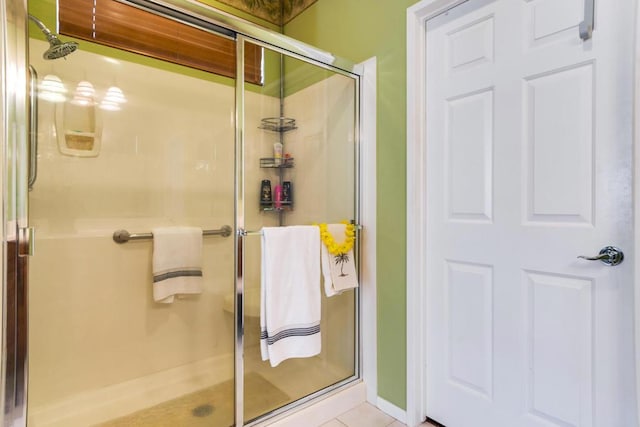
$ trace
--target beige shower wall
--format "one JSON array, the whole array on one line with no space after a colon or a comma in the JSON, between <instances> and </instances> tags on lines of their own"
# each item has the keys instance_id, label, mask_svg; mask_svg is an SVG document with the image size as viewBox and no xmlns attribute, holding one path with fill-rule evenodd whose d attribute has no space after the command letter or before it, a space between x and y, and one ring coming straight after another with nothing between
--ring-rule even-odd
<instances>
[{"instance_id":1,"label":"beige shower wall","mask_svg":"<svg viewBox=\"0 0 640 427\"><path fill-rule=\"evenodd\" d=\"M296 208L288 218L293 223L335 223L345 220L356 220L355 180L356 176L355 157L355 80L336 74L286 97L285 102L285 112L296 117L300 128L285 136L285 148L296 158L296 167L290 174L293 183ZM353 356L356 339L355 322L355 291L348 291L340 295L328 298L323 295L322 304L323 355L331 367L343 372L355 369ZM342 241L344 236L334 236L338 242Z\"/></svg>"}]
</instances>

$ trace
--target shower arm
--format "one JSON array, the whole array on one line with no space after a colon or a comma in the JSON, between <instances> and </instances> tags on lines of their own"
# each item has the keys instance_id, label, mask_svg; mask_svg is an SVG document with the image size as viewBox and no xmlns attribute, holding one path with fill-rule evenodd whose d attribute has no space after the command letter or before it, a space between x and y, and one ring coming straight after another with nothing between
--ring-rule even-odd
<instances>
[{"instance_id":1,"label":"shower arm","mask_svg":"<svg viewBox=\"0 0 640 427\"><path fill-rule=\"evenodd\" d=\"M43 59L50 60L61 58L66 58L67 55L75 51L78 47L78 43L73 41L62 42L57 35L50 31L39 19L28 13L28 18L33 21L44 34L50 46L43 54Z\"/></svg>"},{"instance_id":2,"label":"shower arm","mask_svg":"<svg viewBox=\"0 0 640 427\"><path fill-rule=\"evenodd\" d=\"M49 42L55 41L59 42L58 38L44 25L44 23L34 16L30 14L28 14L28 18L33 21L44 34Z\"/></svg>"}]
</instances>

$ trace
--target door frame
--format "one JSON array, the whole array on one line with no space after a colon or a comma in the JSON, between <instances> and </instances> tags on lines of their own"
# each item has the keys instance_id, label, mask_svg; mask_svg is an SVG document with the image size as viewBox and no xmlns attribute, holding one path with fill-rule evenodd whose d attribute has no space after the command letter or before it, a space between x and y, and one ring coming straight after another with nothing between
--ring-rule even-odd
<instances>
[{"instance_id":1,"label":"door frame","mask_svg":"<svg viewBox=\"0 0 640 427\"><path fill-rule=\"evenodd\" d=\"M427 69L426 58L426 28L428 20L469 0L423 0L407 9L407 176L407 233L406 237L407 265L407 302L407 392L407 426L416 426L425 420L427 412L426 403L426 332L427 328L426 297L426 285L427 278L424 262L427 242L425 217L427 212L426 199L426 147L423 143L426 139L426 110L425 87ZM638 247L640 240L640 192L636 182L640 182L640 170L635 166L640 164L640 89L640 66L635 66L634 107L633 161L634 177L634 246ZM640 284L634 279L635 301L634 313L640 313ZM636 355L640 354L640 320L635 316ZM640 357L636 356L636 391L640 391ZM637 65L640 58L640 34L636 30L635 56ZM634 263L634 271L639 271L640 261L640 251L635 250L633 259L628 260ZM640 27L640 9L636 3L636 29ZM640 416L640 393L636 392L637 410Z\"/></svg>"}]
</instances>

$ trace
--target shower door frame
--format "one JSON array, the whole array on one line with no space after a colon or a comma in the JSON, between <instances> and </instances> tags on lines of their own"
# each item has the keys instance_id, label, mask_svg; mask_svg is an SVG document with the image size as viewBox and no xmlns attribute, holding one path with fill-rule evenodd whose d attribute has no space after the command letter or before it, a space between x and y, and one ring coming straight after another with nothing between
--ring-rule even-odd
<instances>
[{"instance_id":1,"label":"shower door frame","mask_svg":"<svg viewBox=\"0 0 640 427\"><path fill-rule=\"evenodd\" d=\"M244 68L244 47L247 42L286 56L305 62L350 78L354 79L354 150L354 182L355 186L354 203L354 219L356 224L360 225L360 151L361 75L331 66L324 62L295 53L247 35L237 34L236 45L237 72L236 79L236 184L235 206L236 218L236 281L235 304L236 316L235 334L236 340L235 374L236 384L236 422L238 426L259 424L265 420L282 414L291 409L312 401L318 397L339 389L362 377L361 330L360 289L355 289L355 333L356 341L354 345L354 375L330 386L320 389L312 394L296 400L280 408L276 409L248 424L244 424L244 383L237 378L244 378L244 358L237 356L244 351L244 306L243 302L244 288L244 239L248 236L259 234L257 230L245 231L244 182L243 176L245 164L244 159L245 146L244 131L244 95L245 89ZM360 236L359 230L354 255L357 261L358 277L361 277Z\"/></svg>"},{"instance_id":2,"label":"shower door frame","mask_svg":"<svg viewBox=\"0 0 640 427\"><path fill-rule=\"evenodd\" d=\"M27 9L25 0L0 0L0 19L4 23L0 35L0 75L4 97L0 110L1 151L0 174L3 202L2 254L3 290L1 313L3 347L0 394L3 401L2 426L26 426L27 398L27 307L27 267L29 251L32 245L28 224L28 163L27 132L28 113L27 82L28 62ZM351 78L355 80L354 127L354 178L355 187L354 220L360 224L361 184L360 177L361 93L363 67L291 38L190 0L117 0L123 3L208 31L227 30L235 34L237 54L235 160L235 212L236 218L235 249L235 357L235 424L245 426L243 413L244 287L242 267L244 228L243 182L239 172L243 170L244 136L244 45L246 41ZM309 403L318 397L339 391L362 377L361 291L356 288L355 311L354 375L259 417L248 425L254 425L283 414L293 408ZM355 257L360 260L360 237L358 233ZM360 262L357 267L362 271Z\"/></svg>"},{"instance_id":3,"label":"shower door frame","mask_svg":"<svg viewBox=\"0 0 640 427\"><path fill-rule=\"evenodd\" d=\"M0 109L1 130L0 143L0 182L2 194L2 301L1 309L2 356L0 397L3 403L2 426L17 426L26 425L27 397L27 288L27 268L32 236L28 231L28 176L27 157L28 89L27 76L28 72L27 49L27 15L26 2L17 0L0 0L0 19L4 23L0 27L0 86L3 99Z\"/></svg>"}]
</instances>

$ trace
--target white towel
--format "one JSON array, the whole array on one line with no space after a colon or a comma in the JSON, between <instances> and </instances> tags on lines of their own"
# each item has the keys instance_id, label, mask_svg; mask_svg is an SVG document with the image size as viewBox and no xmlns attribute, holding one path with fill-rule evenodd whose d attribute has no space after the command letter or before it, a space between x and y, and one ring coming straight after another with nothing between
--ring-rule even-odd
<instances>
[{"instance_id":1,"label":"white towel","mask_svg":"<svg viewBox=\"0 0 640 427\"><path fill-rule=\"evenodd\" d=\"M194 227L161 227L152 229L153 239L153 258L152 262L153 282L153 297L155 302L162 303L172 303L176 294L197 294L202 292L202 230Z\"/></svg>"},{"instance_id":2,"label":"white towel","mask_svg":"<svg viewBox=\"0 0 640 427\"><path fill-rule=\"evenodd\" d=\"M329 297L340 294L346 290L358 287L358 283L353 250L348 251L344 256L338 256L330 254L326 246L322 243L321 256L322 273L324 284L325 295ZM334 238L336 242L341 243L345 238L345 224L327 224L327 230Z\"/></svg>"},{"instance_id":3,"label":"white towel","mask_svg":"<svg viewBox=\"0 0 640 427\"><path fill-rule=\"evenodd\" d=\"M262 359L270 361L271 366L275 367L283 360L296 357L309 357L319 354L321 350L320 319L321 307L320 284L320 239L318 226L289 226L262 228L261 305L260 315L261 335L260 339Z\"/></svg>"}]
</instances>

